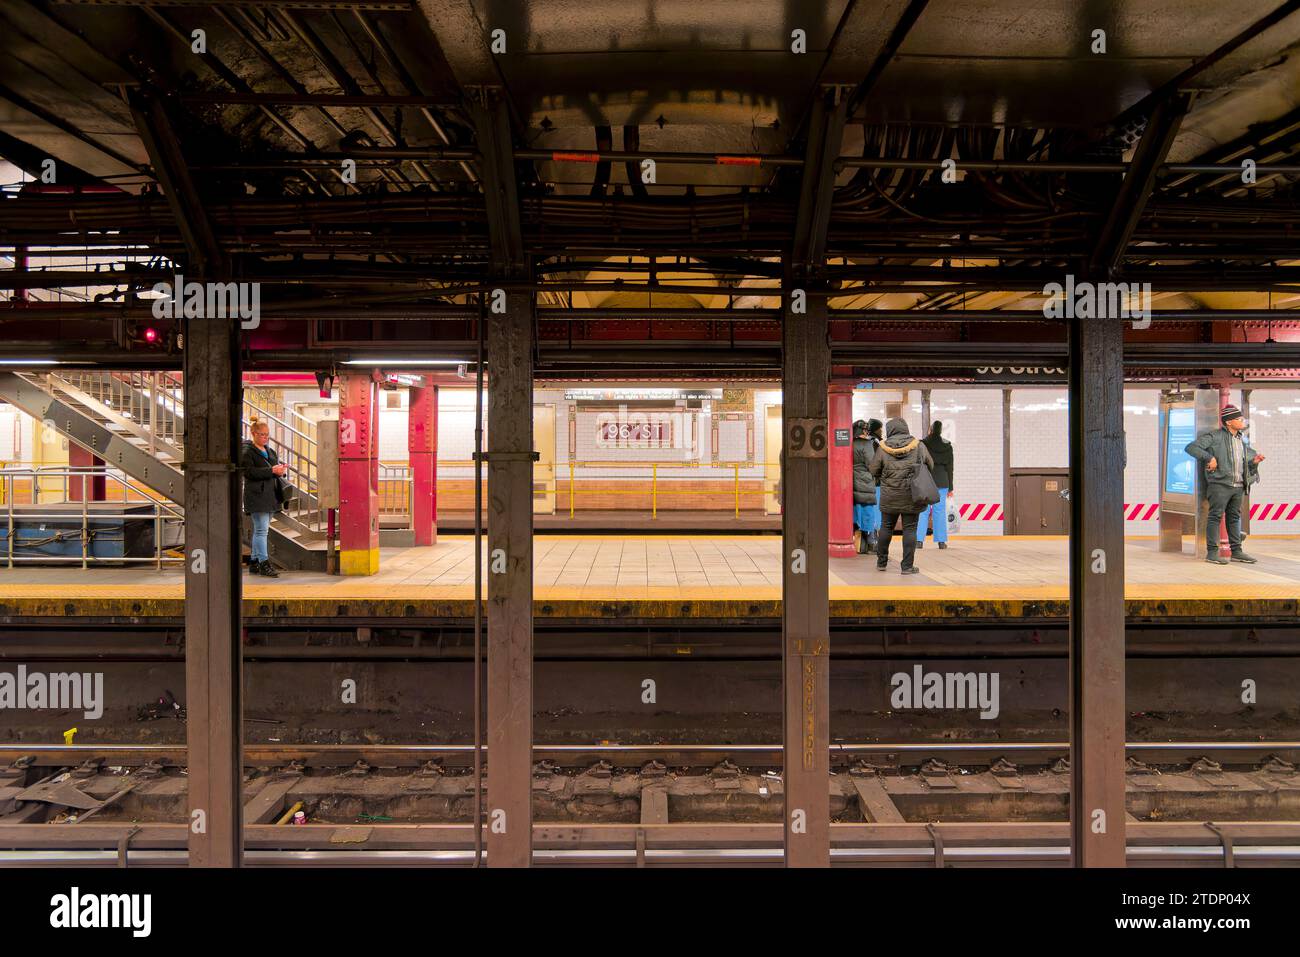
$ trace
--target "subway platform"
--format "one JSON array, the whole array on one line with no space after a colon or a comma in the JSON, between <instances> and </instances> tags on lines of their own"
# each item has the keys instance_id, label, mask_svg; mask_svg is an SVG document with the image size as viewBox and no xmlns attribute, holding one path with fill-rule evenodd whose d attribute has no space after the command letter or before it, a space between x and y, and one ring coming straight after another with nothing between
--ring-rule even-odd
<instances>
[{"instance_id":1,"label":"subway platform","mask_svg":"<svg viewBox=\"0 0 1300 957\"><path fill-rule=\"evenodd\" d=\"M598 621L729 619L747 621L781 618L780 537L748 535L537 535L534 543L534 614L536 618ZM872 555L830 559L831 618L854 620L1064 620L1068 611L1067 539L1055 536L954 536L946 551L929 544L917 554L918 575L905 577L897 573L901 544L894 543L889 569L878 572ZM456 621L473 618L473 538L448 534L431 547L383 548L379 574L360 579L309 572L284 572L278 580L245 577L242 610L246 620L408 619ZM1125 540L1125 614L1134 623L1224 620L1270 622L1294 620L1300 610L1300 536L1252 536L1247 545L1259 564L1218 566L1202 562L1198 545L1187 537L1182 554L1157 551L1154 537L1133 537ZM183 578L180 568L96 567L86 569L19 565L0 575L0 623L80 619L108 621L179 619L183 616Z\"/></svg>"}]
</instances>

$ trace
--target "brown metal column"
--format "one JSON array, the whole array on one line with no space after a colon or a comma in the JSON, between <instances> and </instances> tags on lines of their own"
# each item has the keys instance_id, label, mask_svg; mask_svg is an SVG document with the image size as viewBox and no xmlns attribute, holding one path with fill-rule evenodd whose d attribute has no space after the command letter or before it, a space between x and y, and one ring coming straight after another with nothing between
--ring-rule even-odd
<instances>
[{"instance_id":1,"label":"brown metal column","mask_svg":"<svg viewBox=\"0 0 1300 957\"><path fill-rule=\"evenodd\" d=\"M1071 505L1070 572L1070 651L1071 843L1073 864L1082 867L1121 867L1125 865L1125 713L1124 521L1123 502L1125 451L1123 424L1123 321L1116 319L1075 320L1071 326L1069 396Z\"/></svg>"},{"instance_id":2,"label":"brown metal column","mask_svg":"<svg viewBox=\"0 0 1300 957\"><path fill-rule=\"evenodd\" d=\"M528 867L531 863L532 698L533 640L533 423L532 400L533 358L533 301L530 294L506 294L504 313L488 313L488 364L491 375L488 393L487 718L488 771L487 860L488 866Z\"/></svg>"},{"instance_id":3,"label":"brown metal column","mask_svg":"<svg viewBox=\"0 0 1300 957\"><path fill-rule=\"evenodd\" d=\"M240 607L241 596L239 517L242 512L239 478L235 466L239 444L241 395L237 325L226 319L188 319L184 331L186 576L185 580L186 689L190 866L240 867L242 855L242 661Z\"/></svg>"},{"instance_id":4,"label":"brown metal column","mask_svg":"<svg viewBox=\"0 0 1300 957\"><path fill-rule=\"evenodd\" d=\"M829 627L828 484L828 386L830 367L826 298L807 295L805 312L791 311L792 294L802 279L787 279L783 325L783 442L781 471L783 488L800 490L783 498L783 632L785 851L787 866L829 866Z\"/></svg>"}]
</instances>

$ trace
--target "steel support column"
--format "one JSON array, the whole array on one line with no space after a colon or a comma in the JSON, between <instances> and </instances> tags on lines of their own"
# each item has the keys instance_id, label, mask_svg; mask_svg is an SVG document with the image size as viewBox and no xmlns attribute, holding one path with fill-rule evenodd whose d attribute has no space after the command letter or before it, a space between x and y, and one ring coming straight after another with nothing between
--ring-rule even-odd
<instances>
[{"instance_id":1,"label":"steel support column","mask_svg":"<svg viewBox=\"0 0 1300 957\"><path fill-rule=\"evenodd\" d=\"M487 705L488 782L487 861L490 866L530 867L532 852L532 812L531 807L533 700L533 461L533 299L531 293L505 295L505 312L488 314L488 357L492 381L488 393L488 474Z\"/></svg>"},{"instance_id":2,"label":"steel support column","mask_svg":"<svg viewBox=\"0 0 1300 957\"><path fill-rule=\"evenodd\" d=\"M225 319L187 319L185 326L184 372L186 417L185 438L185 637L189 835L189 864L194 867L238 867L242 858L242 659L240 612L240 480L235 466L240 438L241 392L237 325Z\"/></svg>"},{"instance_id":3,"label":"steel support column","mask_svg":"<svg viewBox=\"0 0 1300 957\"><path fill-rule=\"evenodd\" d=\"M828 527L829 531L828 554L832 557L852 557L856 554L853 544L853 528L852 393L852 383L831 382L828 392L829 433L830 440L828 466Z\"/></svg>"},{"instance_id":4,"label":"steel support column","mask_svg":"<svg viewBox=\"0 0 1300 957\"><path fill-rule=\"evenodd\" d=\"M1125 438L1123 428L1123 321L1118 319L1076 320L1071 326L1069 392L1071 521L1070 554L1070 650L1071 846L1075 867L1125 866L1125 735L1124 498Z\"/></svg>"},{"instance_id":5,"label":"steel support column","mask_svg":"<svg viewBox=\"0 0 1300 957\"><path fill-rule=\"evenodd\" d=\"M531 280L529 261L523 246L508 105L499 91L484 90L481 102L470 105L482 161L484 195L494 271L504 286L487 294L487 359L491 377L488 397L487 716L488 770L487 865L527 868L532 862L532 841L533 503L533 422L532 399L536 317L534 295L513 285Z\"/></svg>"},{"instance_id":6,"label":"steel support column","mask_svg":"<svg viewBox=\"0 0 1300 957\"><path fill-rule=\"evenodd\" d=\"M437 412L438 385L427 385L410 388L408 427L408 456L411 472L411 501L409 505L415 546L435 545L437 539L436 516L436 491L438 424Z\"/></svg>"},{"instance_id":7,"label":"steel support column","mask_svg":"<svg viewBox=\"0 0 1300 957\"><path fill-rule=\"evenodd\" d=\"M829 763L829 456L834 437L828 428L831 359L825 276L825 246L834 186L834 165L842 139L847 104L836 87L820 90L811 110L795 228L783 280L782 348L783 425L782 485L799 493L783 495L783 675L784 845L786 866L830 866Z\"/></svg>"},{"instance_id":8,"label":"steel support column","mask_svg":"<svg viewBox=\"0 0 1300 957\"><path fill-rule=\"evenodd\" d=\"M783 320L783 441L781 473L783 488L799 492L783 496L783 634L785 846L786 866L829 866L829 551L828 384L830 360L825 299L809 297L806 313L788 311ZM785 300L789 302L793 288L788 286Z\"/></svg>"},{"instance_id":9,"label":"steel support column","mask_svg":"<svg viewBox=\"0 0 1300 957\"><path fill-rule=\"evenodd\" d=\"M347 375L340 378L339 463L339 567L341 575L368 575L377 573L379 565L379 541L378 498L372 468L372 440L375 385L369 375Z\"/></svg>"}]
</instances>

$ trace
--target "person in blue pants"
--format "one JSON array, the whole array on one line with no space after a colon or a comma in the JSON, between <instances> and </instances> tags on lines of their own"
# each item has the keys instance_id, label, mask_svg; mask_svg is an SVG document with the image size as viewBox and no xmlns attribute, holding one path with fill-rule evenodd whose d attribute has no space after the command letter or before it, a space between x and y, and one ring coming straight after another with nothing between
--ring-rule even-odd
<instances>
[{"instance_id":1,"label":"person in blue pants","mask_svg":"<svg viewBox=\"0 0 1300 957\"><path fill-rule=\"evenodd\" d=\"M932 513L934 540L940 549L946 549L948 540L948 499L953 493L953 480L954 460L952 443L942 438L942 422L936 420L932 425L930 432L922 441L929 451L934 462L933 477L939 493L939 502L922 510L919 517L917 533L917 548L923 548Z\"/></svg>"}]
</instances>

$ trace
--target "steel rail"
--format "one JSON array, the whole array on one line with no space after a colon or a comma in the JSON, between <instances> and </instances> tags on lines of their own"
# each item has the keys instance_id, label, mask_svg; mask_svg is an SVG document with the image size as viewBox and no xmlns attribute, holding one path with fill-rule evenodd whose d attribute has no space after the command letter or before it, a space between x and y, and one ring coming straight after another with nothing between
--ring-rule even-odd
<instances>
[{"instance_id":1,"label":"steel rail","mask_svg":"<svg viewBox=\"0 0 1300 957\"><path fill-rule=\"evenodd\" d=\"M603 758L623 768L655 760L672 767L709 767L728 759L744 767L781 767L781 744L534 744L534 760L547 760L563 767L585 767ZM349 767L360 760L377 767L417 767L431 761L441 761L450 767L470 769L475 749L473 744L373 744L361 745L245 743L245 765L261 766L300 761L317 768ZM961 766L981 765L1005 756L1030 764L1048 764L1069 754L1069 744L1061 741L1023 742L887 742L831 743L831 762L840 767L857 760L884 757L890 766L914 766L933 756ZM183 766L186 749L182 744L78 744L0 743L0 760L9 762L32 756L40 767L70 765L98 758L115 765L143 764L153 760ZM1127 742L1126 753L1157 765L1179 764L1205 756L1224 764L1256 762L1273 755L1293 760L1300 756L1300 741L1178 741L1170 742Z\"/></svg>"}]
</instances>

